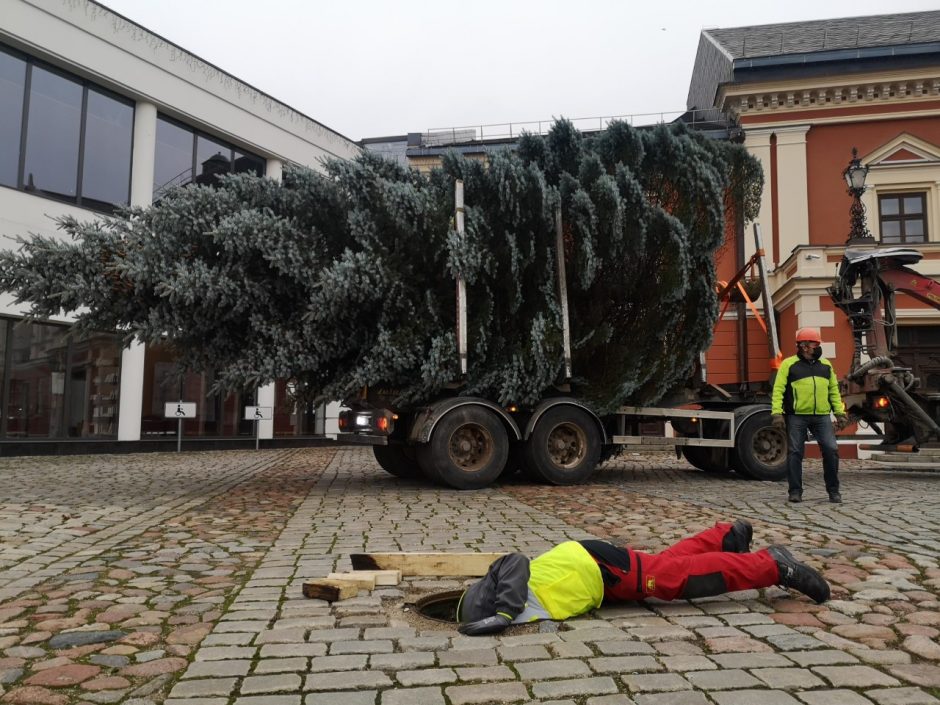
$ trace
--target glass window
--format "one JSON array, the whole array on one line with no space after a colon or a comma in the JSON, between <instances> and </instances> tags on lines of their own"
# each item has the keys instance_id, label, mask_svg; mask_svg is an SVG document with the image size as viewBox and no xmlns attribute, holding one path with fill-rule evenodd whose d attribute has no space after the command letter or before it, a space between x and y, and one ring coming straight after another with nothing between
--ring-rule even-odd
<instances>
[{"instance_id":1,"label":"glass window","mask_svg":"<svg viewBox=\"0 0 940 705\"><path fill-rule=\"evenodd\" d=\"M214 374L202 374L185 371L181 373L176 363L176 356L171 347L164 345L147 345L144 369L144 399L141 437L177 436L178 420L164 418L164 404L179 401L192 402L197 404L197 417L183 420L183 436L224 437L254 435L253 422L244 420L244 406L254 404L254 393L229 394L224 397L209 394Z\"/></svg>"},{"instance_id":2,"label":"glass window","mask_svg":"<svg viewBox=\"0 0 940 705\"><path fill-rule=\"evenodd\" d=\"M264 176L266 171L266 165L265 160L257 156L234 151L234 169L235 173L253 173L258 176Z\"/></svg>"},{"instance_id":3,"label":"glass window","mask_svg":"<svg viewBox=\"0 0 940 705\"><path fill-rule=\"evenodd\" d=\"M882 230L881 228L882 240L888 242L898 242L900 238L900 222L896 220L894 221L886 221L882 223Z\"/></svg>"},{"instance_id":4,"label":"glass window","mask_svg":"<svg viewBox=\"0 0 940 705\"><path fill-rule=\"evenodd\" d=\"M83 175L81 189L82 204L100 208L129 203L130 176L133 132L134 109L131 105L90 89L87 95L87 104L84 146Z\"/></svg>"},{"instance_id":5,"label":"glass window","mask_svg":"<svg viewBox=\"0 0 940 705\"><path fill-rule=\"evenodd\" d=\"M80 138L83 88L79 83L34 65L32 69L29 101L24 181L27 190L39 190L56 196L74 199L77 195L77 180Z\"/></svg>"},{"instance_id":6,"label":"glass window","mask_svg":"<svg viewBox=\"0 0 940 705\"><path fill-rule=\"evenodd\" d=\"M926 194L922 193L879 195L879 216L882 241L886 243L921 243L926 241L928 234L926 216Z\"/></svg>"},{"instance_id":7,"label":"glass window","mask_svg":"<svg viewBox=\"0 0 940 705\"><path fill-rule=\"evenodd\" d=\"M900 199L892 197L884 197L880 200L881 212L881 216L896 215L899 213L900 203Z\"/></svg>"},{"instance_id":8,"label":"glass window","mask_svg":"<svg viewBox=\"0 0 940 705\"><path fill-rule=\"evenodd\" d=\"M193 178L193 158L194 136L193 132L158 116L156 135L156 147L154 167L154 201L159 200L169 188L190 183Z\"/></svg>"},{"instance_id":9,"label":"glass window","mask_svg":"<svg viewBox=\"0 0 940 705\"><path fill-rule=\"evenodd\" d=\"M74 342L70 354L69 381L66 415L66 432L69 437L115 437L117 433L117 417L119 405L119 394L121 350L119 337L112 334L101 334L91 338Z\"/></svg>"},{"instance_id":10,"label":"glass window","mask_svg":"<svg viewBox=\"0 0 940 705\"><path fill-rule=\"evenodd\" d=\"M26 71L26 62L0 50L0 184L17 188L18 179L22 116Z\"/></svg>"},{"instance_id":11,"label":"glass window","mask_svg":"<svg viewBox=\"0 0 940 705\"><path fill-rule=\"evenodd\" d=\"M200 135L197 139L196 156L196 183L207 185L215 184L218 176L232 172L232 149L224 144Z\"/></svg>"},{"instance_id":12,"label":"glass window","mask_svg":"<svg viewBox=\"0 0 940 705\"><path fill-rule=\"evenodd\" d=\"M293 385L285 380L279 378L275 383L275 401L273 427L275 437L290 436L303 436L323 433L323 415L317 411L322 411L323 406L317 407L311 402L299 402L293 398Z\"/></svg>"},{"instance_id":13,"label":"glass window","mask_svg":"<svg viewBox=\"0 0 940 705\"><path fill-rule=\"evenodd\" d=\"M8 437L54 437L62 435L63 414L66 388L66 327L38 323L28 324L15 324L13 330L6 423Z\"/></svg>"}]
</instances>

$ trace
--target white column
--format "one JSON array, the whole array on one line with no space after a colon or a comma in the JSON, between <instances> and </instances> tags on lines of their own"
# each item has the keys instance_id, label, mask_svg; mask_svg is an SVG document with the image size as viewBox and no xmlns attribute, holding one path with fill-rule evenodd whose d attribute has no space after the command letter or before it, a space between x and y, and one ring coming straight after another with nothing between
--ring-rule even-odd
<instances>
[{"instance_id":1,"label":"white column","mask_svg":"<svg viewBox=\"0 0 940 705\"><path fill-rule=\"evenodd\" d=\"M257 389L257 406L265 406L274 407L276 402L275 385L273 382ZM276 159L268 159L266 163L266 177L280 182L284 163ZM259 422L259 437L265 439L272 439L274 436L274 424L273 420L265 420Z\"/></svg>"},{"instance_id":2,"label":"white column","mask_svg":"<svg viewBox=\"0 0 940 705\"><path fill-rule=\"evenodd\" d=\"M745 134L745 149L759 161L763 170L764 180L759 213L757 221L761 226L764 248L770 266L783 260L778 253L774 252L773 243L771 184L772 175L771 164L771 147L770 143L773 130L767 129L748 129ZM753 255L755 250L751 227L747 226L745 230L745 261Z\"/></svg>"},{"instance_id":3,"label":"white column","mask_svg":"<svg viewBox=\"0 0 940 705\"><path fill-rule=\"evenodd\" d=\"M806 147L806 135L810 126L802 125L775 129L777 140L777 173L778 221L781 258L785 259L796 246L809 244L808 186Z\"/></svg>"},{"instance_id":4,"label":"white column","mask_svg":"<svg viewBox=\"0 0 940 705\"><path fill-rule=\"evenodd\" d=\"M157 114L157 106L147 102L137 102L135 111L130 202L132 206L149 206L152 200ZM118 441L140 440L141 435L141 420L143 404L143 393L145 345L135 340L122 354L120 390Z\"/></svg>"}]
</instances>

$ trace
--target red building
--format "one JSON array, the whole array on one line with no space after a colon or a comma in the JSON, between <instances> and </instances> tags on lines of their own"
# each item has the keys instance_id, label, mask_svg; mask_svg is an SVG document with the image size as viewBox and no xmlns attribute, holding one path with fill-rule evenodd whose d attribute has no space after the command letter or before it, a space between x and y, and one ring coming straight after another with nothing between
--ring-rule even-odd
<instances>
[{"instance_id":1,"label":"red building","mask_svg":"<svg viewBox=\"0 0 940 705\"><path fill-rule=\"evenodd\" d=\"M862 163L870 168L863 200L874 244L912 245L925 255L916 270L940 278L940 11L933 11L806 22L706 30L701 35L688 98L688 109L716 108L741 125L745 147L763 163L765 179L760 215L774 307L784 354L791 354L795 331L804 325L821 328L825 353L841 376L847 372L853 348L850 326L825 293L835 276L850 231L849 212L852 201L842 174L856 148ZM766 380L771 370L765 338L754 317L747 316L748 341L745 347L740 331L743 323L733 314L720 326L708 358L711 382L726 383L742 379ZM898 296L899 360L912 368L925 387L940 391L940 312L903 295ZM728 279L755 249L750 229L737 233L718 261L721 276Z\"/></svg>"}]
</instances>

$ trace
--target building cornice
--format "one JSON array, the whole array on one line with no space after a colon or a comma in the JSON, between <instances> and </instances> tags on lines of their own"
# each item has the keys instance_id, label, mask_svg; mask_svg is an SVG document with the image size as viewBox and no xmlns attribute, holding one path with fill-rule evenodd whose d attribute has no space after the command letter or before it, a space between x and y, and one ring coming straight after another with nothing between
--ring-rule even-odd
<instances>
[{"instance_id":1,"label":"building cornice","mask_svg":"<svg viewBox=\"0 0 940 705\"><path fill-rule=\"evenodd\" d=\"M826 110L855 105L911 105L920 102L937 100L940 95L940 68L927 70L847 76L843 75L804 81L785 81L739 84L726 84L720 88L718 103L724 112L739 118L760 114L778 114L784 121L788 112L815 110L824 118Z\"/></svg>"}]
</instances>

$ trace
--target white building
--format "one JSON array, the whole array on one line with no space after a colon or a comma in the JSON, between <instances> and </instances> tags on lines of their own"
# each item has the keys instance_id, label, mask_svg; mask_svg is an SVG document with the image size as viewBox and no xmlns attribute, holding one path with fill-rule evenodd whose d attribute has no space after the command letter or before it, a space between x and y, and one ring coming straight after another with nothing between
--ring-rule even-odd
<instances>
[{"instance_id":1,"label":"white building","mask_svg":"<svg viewBox=\"0 0 940 705\"><path fill-rule=\"evenodd\" d=\"M15 247L9 237L31 233L56 234L55 218L68 213L88 221L122 203L145 207L169 185L204 181L220 171L249 171L278 178L286 161L316 167L323 157L353 158L360 150L354 142L92 0L3 0L0 10L0 237L0 247ZM207 398L208 375L189 374L182 381L172 374L173 361L168 350L137 344L122 350L118 337L106 334L87 341L67 339L68 318L31 325L16 325L24 310L7 294L0 294L0 378L2 382L1 452L14 451L13 444L77 441L137 441L175 436L176 422L163 419L163 403L181 399L198 403L199 417L186 422L184 437L229 438L254 433L250 423L241 420L243 404L275 406L275 420L261 423L261 438L314 433L310 416L288 404L285 383L272 384L253 395Z\"/></svg>"}]
</instances>

